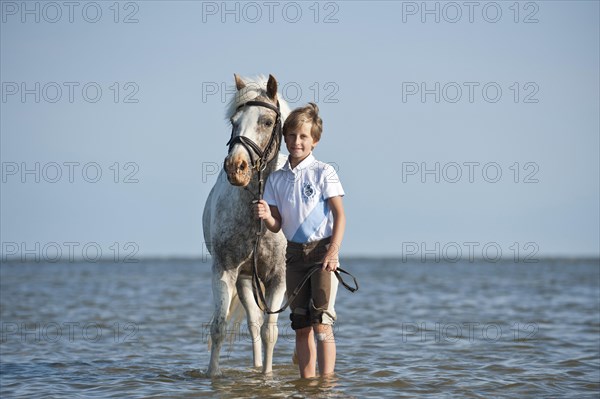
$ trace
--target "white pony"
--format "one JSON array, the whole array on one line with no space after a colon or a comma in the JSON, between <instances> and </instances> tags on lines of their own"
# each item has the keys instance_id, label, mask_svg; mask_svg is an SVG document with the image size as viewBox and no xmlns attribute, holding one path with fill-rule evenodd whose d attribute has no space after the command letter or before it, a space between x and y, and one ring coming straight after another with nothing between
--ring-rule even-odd
<instances>
[{"instance_id":1,"label":"white pony","mask_svg":"<svg viewBox=\"0 0 600 399\"><path fill-rule=\"evenodd\" d=\"M226 333L227 323L235 304L236 291L246 312L249 332L252 339L254 367L263 367L263 374L272 372L273 351L278 335L277 314L268 314L264 317L263 312L256 304L252 290L252 274L253 252L258 222L253 214L252 201L257 199L259 190L256 160L261 155L255 150L266 151L277 121L277 112L271 108L278 107L281 115L280 120L281 125L289 113L289 107L277 94L277 81L270 74L268 80L262 76L252 80L234 75L237 92L227 110L227 117L232 125L231 145L218 178L208 197L203 213L203 227L206 246L212 256L212 285L215 307L211 328L211 355L207 376L220 376L219 359L220 352ZM286 240L281 232L275 234L267 230L260 242L257 265L258 274L265 288L267 305L272 309L279 309L285 294L285 256ZM269 174L281 166L286 159L278 154L282 137L276 137L276 141L268 153L266 167L262 173L265 183ZM261 351L264 344L264 365Z\"/></svg>"}]
</instances>

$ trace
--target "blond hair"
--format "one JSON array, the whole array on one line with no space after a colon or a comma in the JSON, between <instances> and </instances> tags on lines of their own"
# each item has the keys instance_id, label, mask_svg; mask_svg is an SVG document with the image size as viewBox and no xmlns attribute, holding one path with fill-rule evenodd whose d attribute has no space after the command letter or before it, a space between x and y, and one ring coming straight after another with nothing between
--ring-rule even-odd
<instances>
[{"instance_id":1,"label":"blond hair","mask_svg":"<svg viewBox=\"0 0 600 399\"><path fill-rule=\"evenodd\" d=\"M289 131L298 129L303 123L311 123L311 136L316 143L320 140L322 132L322 120L319 115L319 108L315 103L309 102L308 106L297 108L292 111L287 118L283 127L283 135L285 136Z\"/></svg>"}]
</instances>

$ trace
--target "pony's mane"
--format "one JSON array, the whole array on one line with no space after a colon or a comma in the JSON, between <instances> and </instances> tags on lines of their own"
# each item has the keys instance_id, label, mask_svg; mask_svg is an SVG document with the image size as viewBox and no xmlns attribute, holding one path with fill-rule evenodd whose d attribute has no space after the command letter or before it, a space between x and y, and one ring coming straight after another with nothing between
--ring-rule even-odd
<instances>
[{"instance_id":1,"label":"pony's mane","mask_svg":"<svg viewBox=\"0 0 600 399\"><path fill-rule=\"evenodd\" d=\"M267 96L267 86L268 78L263 75L259 75L255 77L241 77L242 81L247 85L242 89L237 91L234 84L233 88L236 93L232 100L227 105L225 118L228 120L234 115L238 107L246 102L261 96ZM282 123L285 121L290 112L289 106L278 91L277 96L280 106Z\"/></svg>"}]
</instances>

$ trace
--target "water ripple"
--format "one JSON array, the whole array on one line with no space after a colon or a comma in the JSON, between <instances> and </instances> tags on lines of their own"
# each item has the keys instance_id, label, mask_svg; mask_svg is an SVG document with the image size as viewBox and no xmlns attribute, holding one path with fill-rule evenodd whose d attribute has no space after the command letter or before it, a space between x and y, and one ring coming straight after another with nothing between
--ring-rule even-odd
<instances>
[{"instance_id":1,"label":"water ripple","mask_svg":"<svg viewBox=\"0 0 600 399\"><path fill-rule=\"evenodd\" d=\"M234 334L232 344L222 349L223 378L208 379L204 371L208 363L207 336L212 307L209 265L195 261L145 261L136 265L108 264L1 264L0 269L0 355L0 392L2 397L25 398L69 397L82 398L188 398L205 397L234 398L396 398L401 397L438 398L541 398L597 398L600 391L600 289L598 261L563 262L554 260L533 265L513 264L412 264L389 260L348 260L343 263L361 280L361 290L353 295L342 290L338 296L336 334L338 358L335 378L300 380L295 366L290 362L294 339L287 316L280 317L280 337L276 347L274 374L265 377L251 367L251 341L243 329Z\"/></svg>"}]
</instances>

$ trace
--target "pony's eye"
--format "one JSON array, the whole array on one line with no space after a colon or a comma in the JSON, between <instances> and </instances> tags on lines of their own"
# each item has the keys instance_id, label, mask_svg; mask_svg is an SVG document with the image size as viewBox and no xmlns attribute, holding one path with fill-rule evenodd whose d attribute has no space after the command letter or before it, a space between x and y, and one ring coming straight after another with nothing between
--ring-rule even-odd
<instances>
[{"instance_id":1,"label":"pony's eye","mask_svg":"<svg viewBox=\"0 0 600 399\"><path fill-rule=\"evenodd\" d=\"M273 122L269 120L265 122L265 124L267 127L271 127L273 124Z\"/></svg>"}]
</instances>

